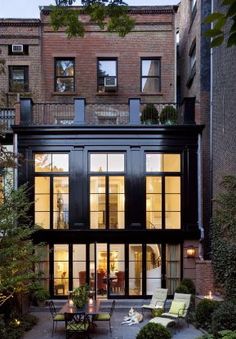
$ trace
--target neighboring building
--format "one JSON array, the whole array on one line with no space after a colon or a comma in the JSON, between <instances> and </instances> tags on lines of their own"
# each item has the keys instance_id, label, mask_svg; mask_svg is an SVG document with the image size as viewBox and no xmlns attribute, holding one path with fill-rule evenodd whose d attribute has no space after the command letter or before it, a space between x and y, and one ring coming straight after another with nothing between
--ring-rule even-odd
<instances>
[{"instance_id":1,"label":"neighboring building","mask_svg":"<svg viewBox=\"0 0 236 339\"><path fill-rule=\"evenodd\" d=\"M202 147L201 155L202 181L202 206L199 207L203 210L199 226L204 228L205 232L204 239L204 256L209 257L209 232L211 212L211 200L210 163L210 40L204 36L204 31L210 27L202 23L204 18L211 13L211 2L207 0L182 0L178 8L176 24L179 35L178 56L178 90L180 101L185 97L196 97L195 116L196 123L204 125L201 143Z\"/></svg>"},{"instance_id":2,"label":"neighboring building","mask_svg":"<svg viewBox=\"0 0 236 339\"><path fill-rule=\"evenodd\" d=\"M35 234L34 240L46 242L45 257L39 268L44 272L44 281L52 296L63 297L73 288L87 282L99 297L138 297L152 294L156 287L168 286L169 294L173 294L182 277L195 278L195 259L187 257L187 249L198 251L199 230L198 195L198 161L199 139L203 129L200 120L194 121L194 100L190 98L176 121L176 112L180 113L176 101L176 91L175 7L131 7L129 13L136 18L136 25L133 31L124 38L101 30L87 22L85 38L68 39L64 31L53 32L49 24L49 8L42 8L39 26L40 59L35 67L41 68L37 81L40 91L39 97L23 98L16 108L16 124L13 128L19 151L26 160L19 173L19 183L29 183L34 204L31 211L35 221L43 228ZM154 123L155 108L159 112L162 125ZM150 118L152 125L141 125L140 114L142 120ZM20 65L21 57L14 56L14 62ZM29 66L29 80L34 69ZM5 19L1 29L8 27ZM6 40L5 45L15 44ZM7 64L11 57L7 55Z\"/></svg>"}]
</instances>

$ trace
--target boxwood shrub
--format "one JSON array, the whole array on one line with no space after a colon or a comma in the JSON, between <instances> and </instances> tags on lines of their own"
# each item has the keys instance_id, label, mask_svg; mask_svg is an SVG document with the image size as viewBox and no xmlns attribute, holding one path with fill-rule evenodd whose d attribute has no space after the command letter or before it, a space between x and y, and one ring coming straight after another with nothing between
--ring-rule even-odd
<instances>
[{"instance_id":1,"label":"boxwood shrub","mask_svg":"<svg viewBox=\"0 0 236 339\"><path fill-rule=\"evenodd\" d=\"M198 304L196 308L196 318L197 326L203 328L204 330L211 331L212 316L214 311L216 310L219 305L219 303L215 301L207 299L202 299Z\"/></svg>"},{"instance_id":2,"label":"boxwood shrub","mask_svg":"<svg viewBox=\"0 0 236 339\"><path fill-rule=\"evenodd\" d=\"M217 308L212 315L212 331L214 335L217 335L219 331L226 330L230 330L235 331L236 329L236 305L234 302L230 301L226 301L221 303L220 304Z\"/></svg>"},{"instance_id":3,"label":"boxwood shrub","mask_svg":"<svg viewBox=\"0 0 236 339\"><path fill-rule=\"evenodd\" d=\"M166 329L163 325L154 323L149 323L143 327L140 331L136 337L136 339L170 339L171 337L171 335L168 329Z\"/></svg>"}]
</instances>

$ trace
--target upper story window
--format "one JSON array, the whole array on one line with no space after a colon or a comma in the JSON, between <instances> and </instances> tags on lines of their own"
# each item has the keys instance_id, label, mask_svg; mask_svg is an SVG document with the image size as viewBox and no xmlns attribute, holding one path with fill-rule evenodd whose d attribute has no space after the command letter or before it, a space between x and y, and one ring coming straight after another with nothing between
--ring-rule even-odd
<instances>
[{"instance_id":1,"label":"upper story window","mask_svg":"<svg viewBox=\"0 0 236 339\"><path fill-rule=\"evenodd\" d=\"M120 154L105 153L95 154L91 153L90 156L90 163L89 167L91 175L90 176L90 229L124 229L125 225L125 179L123 174L125 169L124 160L124 154L118 153Z\"/></svg>"},{"instance_id":2,"label":"upper story window","mask_svg":"<svg viewBox=\"0 0 236 339\"><path fill-rule=\"evenodd\" d=\"M62 93L67 92L74 92L75 90L75 62L73 58L62 59L56 58L55 61L55 91L58 92Z\"/></svg>"},{"instance_id":3,"label":"upper story window","mask_svg":"<svg viewBox=\"0 0 236 339\"><path fill-rule=\"evenodd\" d=\"M99 58L97 61L97 89L99 93L108 92L113 92L117 90L117 82L118 84L117 77L117 59L103 59Z\"/></svg>"},{"instance_id":4,"label":"upper story window","mask_svg":"<svg viewBox=\"0 0 236 339\"><path fill-rule=\"evenodd\" d=\"M161 62L160 58L142 58L141 61L141 92L146 93L156 93L161 91Z\"/></svg>"},{"instance_id":5,"label":"upper story window","mask_svg":"<svg viewBox=\"0 0 236 339\"><path fill-rule=\"evenodd\" d=\"M44 153L39 153L34 155L34 167L35 175L34 179L35 209L35 223L46 229L68 229L69 225L69 178L68 174L69 168L69 163L68 154Z\"/></svg>"},{"instance_id":6,"label":"upper story window","mask_svg":"<svg viewBox=\"0 0 236 339\"><path fill-rule=\"evenodd\" d=\"M28 83L29 71L28 66L9 66L9 91L12 92L25 92L29 91L29 81Z\"/></svg>"},{"instance_id":7,"label":"upper story window","mask_svg":"<svg viewBox=\"0 0 236 339\"><path fill-rule=\"evenodd\" d=\"M151 153L146 155L146 229L181 229L181 168L180 154L169 154Z\"/></svg>"},{"instance_id":8,"label":"upper story window","mask_svg":"<svg viewBox=\"0 0 236 339\"><path fill-rule=\"evenodd\" d=\"M197 2L197 0L190 0L191 6L191 12L195 11Z\"/></svg>"},{"instance_id":9,"label":"upper story window","mask_svg":"<svg viewBox=\"0 0 236 339\"><path fill-rule=\"evenodd\" d=\"M187 87L189 87L190 89L191 86L196 73L196 39L194 39L191 45L189 52L189 75L187 83Z\"/></svg>"}]
</instances>

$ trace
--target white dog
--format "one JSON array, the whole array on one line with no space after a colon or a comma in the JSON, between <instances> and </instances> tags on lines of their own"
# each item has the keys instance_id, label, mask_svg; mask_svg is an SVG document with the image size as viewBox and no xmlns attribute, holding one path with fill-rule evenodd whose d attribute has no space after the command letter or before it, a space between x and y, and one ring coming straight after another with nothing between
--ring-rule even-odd
<instances>
[{"instance_id":1,"label":"white dog","mask_svg":"<svg viewBox=\"0 0 236 339\"><path fill-rule=\"evenodd\" d=\"M124 321L120 324L128 324L130 326L136 324L137 324L143 320L143 315L140 313L136 311L132 308L131 308L128 313L128 314L129 315L124 317Z\"/></svg>"}]
</instances>

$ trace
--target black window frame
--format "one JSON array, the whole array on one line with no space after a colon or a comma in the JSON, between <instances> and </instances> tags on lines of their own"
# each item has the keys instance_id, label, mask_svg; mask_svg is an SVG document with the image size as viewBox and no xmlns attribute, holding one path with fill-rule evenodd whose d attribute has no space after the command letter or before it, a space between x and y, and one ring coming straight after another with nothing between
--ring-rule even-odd
<instances>
[{"instance_id":1,"label":"black window frame","mask_svg":"<svg viewBox=\"0 0 236 339\"><path fill-rule=\"evenodd\" d=\"M102 61L115 61L116 65L115 69L116 71L116 76L108 76L111 77L116 78L116 86L113 90L113 91L117 91L118 85L118 58L116 57L98 57L97 60L97 92L100 93L105 92L105 86L103 84L104 90L104 92L102 89L100 92L99 88L101 85L99 83L99 79L103 79L106 77L104 76L99 76L99 62Z\"/></svg>"},{"instance_id":2,"label":"black window frame","mask_svg":"<svg viewBox=\"0 0 236 339\"><path fill-rule=\"evenodd\" d=\"M54 92L62 94L67 93L74 93L75 91L75 58L73 57L57 57L55 58L54 59ZM73 63L73 68L74 72L73 76L63 76L61 75L57 76L57 62L59 61L72 61ZM57 88L57 79L60 78L65 78L63 79L73 78L73 90L71 91L58 91Z\"/></svg>"},{"instance_id":3,"label":"black window frame","mask_svg":"<svg viewBox=\"0 0 236 339\"><path fill-rule=\"evenodd\" d=\"M15 92L13 93L22 92L29 92L29 66L27 65L9 65L9 69L8 67L9 73L9 92ZM20 69L24 71L24 82L22 86L22 89L16 88L15 91L13 85L14 85L12 76L15 69Z\"/></svg>"},{"instance_id":4,"label":"black window frame","mask_svg":"<svg viewBox=\"0 0 236 339\"><path fill-rule=\"evenodd\" d=\"M161 91L161 57L142 57L140 60L140 92L144 94L149 94L148 92L144 92L142 89L142 82L143 78L152 79L158 79L159 81L159 88L157 92L150 92L150 94L160 93ZM159 62L159 75L151 76L143 75L143 61L151 61L153 60L158 60Z\"/></svg>"},{"instance_id":5,"label":"black window frame","mask_svg":"<svg viewBox=\"0 0 236 339\"><path fill-rule=\"evenodd\" d=\"M193 39L189 52L189 74L188 79L186 85L189 89L190 88L193 82L196 72L196 38ZM191 65L191 60L193 57L194 54L195 56L195 60Z\"/></svg>"}]
</instances>

